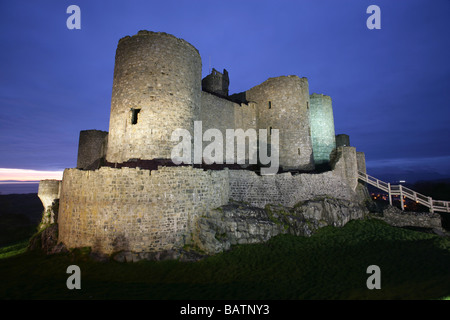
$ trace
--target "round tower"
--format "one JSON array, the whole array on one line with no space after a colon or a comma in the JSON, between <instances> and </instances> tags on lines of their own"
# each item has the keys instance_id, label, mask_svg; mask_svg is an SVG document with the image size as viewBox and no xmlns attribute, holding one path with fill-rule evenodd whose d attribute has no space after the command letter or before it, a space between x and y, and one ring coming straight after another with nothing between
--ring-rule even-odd
<instances>
[{"instance_id":1,"label":"round tower","mask_svg":"<svg viewBox=\"0 0 450 320\"><path fill-rule=\"evenodd\" d=\"M107 145L108 132L97 130L84 130L80 132L77 162L77 168L87 170L94 170L100 167L106 153Z\"/></svg>"},{"instance_id":2,"label":"round tower","mask_svg":"<svg viewBox=\"0 0 450 320\"><path fill-rule=\"evenodd\" d=\"M335 132L334 121L331 97L326 95L313 93L310 97L310 114L311 132L314 161L316 165L329 163L330 159L330 153L336 148Z\"/></svg>"},{"instance_id":3,"label":"round tower","mask_svg":"<svg viewBox=\"0 0 450 320\"><path fill-rule=\"evenodd\" d=\"M300 78L297 76L280 76L282 77L270 78L261 84L251 89L246 92L246 100L257 102L257 121L258 129L267 129L269 137L272 129L279 129L279 163L282 168L286 170L313 170L314 168L310 131L309 106L309 87L307 78Z\"/></svg>"},{"instance_id":4,"label":"round tower","mask_svg":"<svg viewBox=\"0 0 450 320\"><path fill-rule=\"evenodd\" d=\"M106 161L113 163L125 162L131 159L170 159L172 148L179 142L171 142L172 131L179 128L189 130L193 137L193 123L200 106L201 96L201 58L197 49L187 42L170 34L145 31L139 31L137 35L120 39L116 50L107 154Z\"/></svg>"},{"instance_id":5,"label":"round tower","mask_svg":"<svg viewBox=\"0 0 450 320\"><path fill-rule=\"evenodd\" d=\"M348 135L346 134L339 134L335 136L336 145L337 147L346 146L350 146L350 140Z\"/></svg>"}]
</instances>

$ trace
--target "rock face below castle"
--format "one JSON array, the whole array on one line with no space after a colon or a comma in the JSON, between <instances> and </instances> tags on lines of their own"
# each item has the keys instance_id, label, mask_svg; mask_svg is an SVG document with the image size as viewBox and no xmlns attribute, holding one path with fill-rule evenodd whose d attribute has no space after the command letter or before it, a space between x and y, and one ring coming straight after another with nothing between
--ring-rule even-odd
<instances>
[{"instance_id":1,"label":"rock face below castle","mask_svg":"<svg viewBox=\"0 0 450 320\"><path fill-rule=\"evenodd\" d=\"M199 218L198 223L198 246L208 254L214 254L230 249L232 245L258 243L262 243L279 234L291 234L299 236L310 236L320 228L330 225L340 227L344 225L351 220L364 218L368 212L365 206L351 201L326 198L299 202L295 207L286 207L279 205L266 205L264 209L250 206L240 203L232 203L208 212L208 214Z\"/></svg>"}]
</instances>

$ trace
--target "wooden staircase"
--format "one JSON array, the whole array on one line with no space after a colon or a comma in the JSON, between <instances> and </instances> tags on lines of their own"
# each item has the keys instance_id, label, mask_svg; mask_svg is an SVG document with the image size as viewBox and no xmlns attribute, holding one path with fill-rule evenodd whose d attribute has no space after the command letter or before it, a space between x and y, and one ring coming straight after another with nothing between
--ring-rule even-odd
<instances>
[{"instance_id":1,"label":"wooden staircase","mask_svg":"<svg viewBox=\"0 0 450 320\"><path fill-rule=\"evenodd\" d=\"M450 212L450 201L434 200L430 197L423 195L401 185L392 185L375 178L365 173L358 171L358 176L359 180L367 183L383 191L388 193L389 198L389 202L392 206L392 196L399 196L401 203L401 208L403 211L405 206L404 202L405 198L412 200L419 204L423 205L429 208L431 212Z\"/></svg>"}]
</instances>

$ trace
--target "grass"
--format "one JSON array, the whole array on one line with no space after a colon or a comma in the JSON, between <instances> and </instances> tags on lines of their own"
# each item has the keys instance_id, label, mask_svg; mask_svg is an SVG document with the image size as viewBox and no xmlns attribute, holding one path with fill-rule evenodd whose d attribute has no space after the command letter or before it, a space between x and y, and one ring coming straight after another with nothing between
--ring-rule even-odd
<instances>
[{"instance_id":1,"label":"grass","mask_svg":"<svg viewBox=\"0 0 450 320\"><path fill-rule=\"evenodd\" d=\"M373 219L352 221L342 228L326 227L311 237L297 237L289 235L278 236L263 244L235 246L232 250L194 263L174 261L126 263L110 262L104 263L92 261L78 250L70 254L48 256L24 251L24 242L0 250L0 299L204 299L275 299L279 300L300 299L448 299L450 295L450 239L420 232L392 227L381 221ZM67 275L66 270L70 264L77 264L81 270L81 290L68 290L66 286ZM368 290L365 282L369 276L366 272L368 265L378 265L381 270L381 290Z\"/></svg>"},{"instance_id":2,"label":"grass","mask_svg":"<svg viewBox=\"0 0 450 320\"><path fill-rule=\"evenodd\" d=\"M0 248L0 259L2 259L6 258L25 253L27 249L28 244L28 240L24 240L22 241L12 245L7 246Z\"/></svg>"}]
</instances>

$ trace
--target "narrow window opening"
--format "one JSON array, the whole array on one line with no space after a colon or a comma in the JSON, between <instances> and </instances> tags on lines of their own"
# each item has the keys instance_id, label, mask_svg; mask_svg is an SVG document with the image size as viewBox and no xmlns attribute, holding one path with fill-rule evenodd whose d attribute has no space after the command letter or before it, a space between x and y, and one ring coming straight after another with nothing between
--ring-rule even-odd
<instances>
[{"instance_id":1,"label":"narrow window opening","mask_svg":"<svg viewBox=\"0 0 450 320\"><path fill-rule=\"evenodd\" d=\"M309 102L306 102L307 105L307 109L309 109Z\"/></svg>"},{"instance_id":2,"label":"narrow window opening","mask_svg":"<svg viewBox=\"0 0 450 320\"><path fill-rule=\"evenodd\" d=\"M298 155L300 155L300 148L298 148Z\"/></svg>"},{"instance_id":3,"label":"narrow window opening","mask_svg":"<svg viewBox=\"0 0 450 320\"><path fill-rule=\"evenodd\" d=\"M133 109L135 108L131 109L132 113L131 118L131 124L135 125L136 123L137 125L138 119L138 115L141 109Z\"/></svg>"},{"instance_id":4,"label":"narrow window opening","mask_svg":"<svg viewBox=\"0 0 450 320\"><path fill-rule=\"evenodd\" d=\"M270 101L268 101L268 108L271 109L272 107L272 102Z\"/></svg>"}]
</instances>

